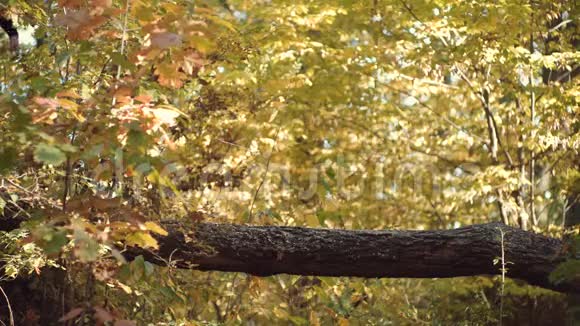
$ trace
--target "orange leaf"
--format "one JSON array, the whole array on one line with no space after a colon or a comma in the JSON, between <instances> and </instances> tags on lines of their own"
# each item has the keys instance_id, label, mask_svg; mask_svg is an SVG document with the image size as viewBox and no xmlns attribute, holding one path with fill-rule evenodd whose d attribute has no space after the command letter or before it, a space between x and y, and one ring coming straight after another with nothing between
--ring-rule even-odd
<instances>
[{"instance_id":1,"label":"orange leaf","mask_svg":"<svg viewBox=\"0 0 580 326\"><path fill-rule=\"evenodd\" d=\"M59 0L58 2L60 7L69 8L79 8L83 3L83 1L81 0Z\"/></svg>"},{"instance_id":2,"label":"orange leaf","mask_svg":"<svg viewBox=\"0 0 580 326\"><path fill-rule=\"evenodd\" d=\"M150 95L148 94L143 94L139 95L134 98L135 100L144 104L149 104L153 99L154 98Z\"/></svg>"},{"instance_id":3,"label":"orange leaf","mask_svg":"<svg viewBox=\"0 0 580 326\"><path fill-rule=\"evenodd\" d=\"M125 86L122 86L115 90L114 95L115 98L117 103L122 104L127 104L131 102L131 96L133 92L134 91L130 88Z\"/></svg>"},{"instance_id":4,"label":"orange leaf","mask_svg":"<svg viewBox=\"0 0 580 326\"><path fill-rule=\"evenodd\" d=\"M81 95L80 97L75 91L71 90L65 90L58 92L56 95L56 97L66 97L74 99L81 99Z\"/></svg>"},{"instance_id":5,"label":"orange leaf","mask_svg":"<svg viewBox=\"0 0 580 326\"><path fill-rule=\"evenodd\" d=\"M112 5L112 0L92 0L91 3L92 6L98 8L110 8Z\"/></svg>"},{"instance_id":6,"label":"orange leaf","mask_svg":"<svg viewBox=\"0 0 580 326\"><path fill-rule=\"evenodd\" d=\"M88 39L96 28L101 25L106 21L106 17L99 15L92 15L87 8L82 8L78 9L74 9L70 10L65 13L60 14L55 17L55 21L57 25L64 26L68 28L67 36L71 39L76 40L81 40Z\"/></svg>"},{"instance_id":7,"label":"orange leaf","mask_svg":"<svg viewBox=\"0 0 580 326\"><path fill-rule=\"evenodd\" d=\"M155 71L158 76L158 82L163 86L174 88L179 88L183 86L183 82L185 79L185 75L178 71L178 66L175 64L167 63L163 63L156 67L158 68Z\"/></svg>"}]
</instances>

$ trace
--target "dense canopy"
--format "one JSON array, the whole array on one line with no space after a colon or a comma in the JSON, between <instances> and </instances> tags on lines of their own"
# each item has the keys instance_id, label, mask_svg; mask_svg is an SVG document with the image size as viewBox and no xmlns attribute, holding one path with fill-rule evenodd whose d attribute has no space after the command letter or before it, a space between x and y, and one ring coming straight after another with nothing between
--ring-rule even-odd
<instances>
[{"instance_id":1,"label":"dense canopy","mask_svg":"<svg viewBox=\"0 0 580 326\"><path fill-rule=\"evenodd\" d=\"M443 0L303 1L253 0L7 0L0 6L0 129L0 321L8 325L278 325L419 325L558 324L578 320L580 273L576 224L580 224L580 89L577 78L580 71L578 6L571 0L499 1Z\"/></svg>"}]
</instances>

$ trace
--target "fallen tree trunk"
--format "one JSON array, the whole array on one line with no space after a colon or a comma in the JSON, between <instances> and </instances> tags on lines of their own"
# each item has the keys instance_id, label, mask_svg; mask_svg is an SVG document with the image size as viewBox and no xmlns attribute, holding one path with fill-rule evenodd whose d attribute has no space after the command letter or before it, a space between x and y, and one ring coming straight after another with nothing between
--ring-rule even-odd
<instances>
[{"instance_id":1,"label":"fallen tree trunk","mask_svg":"<svg viewBox=\"0 0 580 326\"><path fill-rule=\"evenodd\" d=\"M493 263L504 251L508 277L523 280L531 284L563 292L580 292L580 284L576 282L553 284L548 281L549 275L565 258L562 241L498 223L474 225L452 230L428 231L413 231L391 230L381 231L317 229L297 227L258 226L200 223L191 230L177 222L166 222L162 225L168 230L169 235L158 238L159 250L150 252L137 248L129 248L125 254L130 258L141 254L152 263L163 265L171 264L176 267L209 271L243 272L260 276L266 276L283 273L288 274L326 276L347 276L373 278L392 277L419 278L443 278L465 276L501 274L501 263ZM502 231L504 235L503 246L501 238Z\"/></svg>"}]
</instances>

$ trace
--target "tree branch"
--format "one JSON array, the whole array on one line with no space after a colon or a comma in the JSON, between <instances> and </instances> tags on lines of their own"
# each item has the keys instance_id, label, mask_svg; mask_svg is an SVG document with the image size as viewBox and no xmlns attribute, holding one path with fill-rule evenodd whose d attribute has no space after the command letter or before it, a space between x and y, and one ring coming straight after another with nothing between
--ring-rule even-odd
<instances>
[{"instance_id":1,"label":"tree branch","mask_svg":"<svg viewBox=\"0 0 580 326\"><path fill-rule=\"evenodd\" d=\"M580 292L580 282L572 281L555 285L548 281L549 274L566 258L561 240L547 237L497 223L474 225L452 230L424 231L387 230L383 231L358 230L318 229L295 227L255 226L203 223L195 225L193 230L177 222L166 222L162 225L168 230L169 235L158 238L160 248L154 252L132 247L124 251L128 259L143 254L150 262L160 265L170 263L178 268L247 273L260 276L266 276L283 273L301 275L366 277L370 278L393 277L420 278L443 278L480 275L501 275L501 266L494 265L494 260L502 254L500 228L505 236L504 248L506 262L510 265L506 276L526 281L531 284L563 292Z\"/></svg>"}]
</instances>

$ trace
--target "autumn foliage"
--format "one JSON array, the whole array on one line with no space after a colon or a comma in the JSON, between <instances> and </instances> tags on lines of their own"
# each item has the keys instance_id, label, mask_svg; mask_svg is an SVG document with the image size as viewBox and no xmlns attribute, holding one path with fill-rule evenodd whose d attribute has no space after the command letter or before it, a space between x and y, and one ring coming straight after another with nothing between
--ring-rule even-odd
<instances>
[{"instance_id":1,"label":"autumn foliage","mask_svg":"<svg viewBox=\"0 0 580 326\"><path fill-rule=\"evenodd\" d=\"M177 221L194 234L199 222L358 229L447 229L495 221L566 240L566 262L551 276L554 282L579 278L575 224L579 223L580 159L578 64L578 10L573 1L478 1L440 0L310 1L10 0L0 5L0 16L18 28L17 48L13 37L0 43L0 245L0 288L0 321L20 325L68 324L73 325L276 325L379 325L532 323L557 324L573 317L574 305L565 295L512 281L483 276L450 280L356 279L286 275L264 278L242 274L178 270L179 263L165 257L167 267L154 266L141 255L127 262L125 248L140 248L155 256L167 220ZM509 256L502 261L509 277Z\"/></svg>"}]
</instances>

